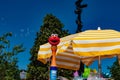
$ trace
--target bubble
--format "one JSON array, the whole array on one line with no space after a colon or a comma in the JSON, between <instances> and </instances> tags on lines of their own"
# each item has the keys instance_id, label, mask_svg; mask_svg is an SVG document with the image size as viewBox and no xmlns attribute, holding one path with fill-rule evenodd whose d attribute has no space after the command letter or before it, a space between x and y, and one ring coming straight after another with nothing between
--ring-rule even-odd
<instances>
[{"instance_id":1,"label":"bubble","mask_svg":"<svg viewBox=\"0 0 120 80\"><path fill-rule=\"evenodd\" d=\"M17 34L13 35L16 37L17 37Z\"/></svg>"},{"instance_id":2,"label":"bubble","mask_svg":"<svg viewBox=\"0 0 120 80\"><path fill-rule=\"evenodd\" d=\"M6 19L3 17L1 17L1 21L4 21Z\"/></svg>"},{"instance_id":3,"label":"bubble","mask_svg":"<svg viewBox=\"0 0 120 80\"><path fill-rule=\"evenodd\" d=\"M20 29L20 32L24 32L24 29Z\"/></svg>"},{"instance_id":4,"label":"bubble","mask_svg":"<svg viewBox=\"0 0 120 80\"><path fill-rule=\"evenodd\" d=\"M30 30L31 29L27 28L27 34L30 34Z\"/></svg>"},{"instance_id":5,"label":"bubble","mask_svg":"<svg viewBox=\"0 0 120 80\"><path fill-rule=\"evenodd\" d=\"M21 37L23 37L23 34L20 34Z\"/></svg>"}]
</instances>

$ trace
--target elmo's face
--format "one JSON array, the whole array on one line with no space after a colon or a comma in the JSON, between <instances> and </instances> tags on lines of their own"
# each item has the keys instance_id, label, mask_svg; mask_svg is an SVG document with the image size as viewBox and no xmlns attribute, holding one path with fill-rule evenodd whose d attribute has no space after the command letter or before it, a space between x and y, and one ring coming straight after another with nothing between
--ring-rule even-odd
<instances>
[{"instance_id":1,"label":"elmo's face","mask_svg":"<svg viewBox=\"0 0 120 80\"><path fill-rule=\"evenodd\" d=\"M60 41L60 40L57 34L52 34L49 38L48 40L51 45L54 46L58 45Z\"/></svg>"}]
</instances>

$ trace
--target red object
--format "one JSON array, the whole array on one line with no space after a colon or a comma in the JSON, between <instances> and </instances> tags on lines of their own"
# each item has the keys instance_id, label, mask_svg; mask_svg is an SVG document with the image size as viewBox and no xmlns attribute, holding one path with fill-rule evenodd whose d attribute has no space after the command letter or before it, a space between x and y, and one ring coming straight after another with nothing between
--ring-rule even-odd
<instances>
[{"instance_id":1,"label":"red object","mask_svg":"<svg viewBox=\"0 0 120 80\"><path fill-rule=\"evenodd\" d=\"M60 39L57 34L52 34L49 38L48 40L51 45L53 46L57 46L59 44L60 40Z\"/></svg>"}]
</instances>

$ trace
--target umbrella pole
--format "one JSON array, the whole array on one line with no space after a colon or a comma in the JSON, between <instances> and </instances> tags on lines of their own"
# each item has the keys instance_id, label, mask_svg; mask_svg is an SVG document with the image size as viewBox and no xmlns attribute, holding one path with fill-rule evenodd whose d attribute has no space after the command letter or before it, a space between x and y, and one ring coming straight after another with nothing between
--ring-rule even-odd
<instances>
[{"instance_id":1,"label":"umbrella pole","mask_svg":"<svg viewBox=\"0 0 120 80\"><path fill-rule=\"evenodd\" d=\"M120 55L117 55L117 57L119 65L120 65Z\"/></svg>"},{"instance_id":2,"label":"umbrella pole","mask_svg":"<svg viewBox=\"0 0 120 80\"><path fill-rule=\"evenodd\" d=\"M101 75L101 57L99 55L98 64L98 76L100 79Z\"/></svg>"}]
</instances>

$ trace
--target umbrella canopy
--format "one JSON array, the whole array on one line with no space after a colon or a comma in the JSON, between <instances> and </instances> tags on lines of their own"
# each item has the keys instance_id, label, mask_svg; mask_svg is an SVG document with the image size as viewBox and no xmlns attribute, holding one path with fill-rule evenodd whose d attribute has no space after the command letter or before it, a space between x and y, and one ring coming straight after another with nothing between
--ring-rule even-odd
<instances>
[{"instance_id":1,"label":"umbrella canopy","mask_svg":"<svg viewBox=\"0 0 120 80\"><path fill-rule=\"evenodd\" d=\"M72 42L74 53L80 56L96 56L109 55L113 55L120 54L120 33L116 31L112 30L90 30L86 31L82 33L76 37L75 36L72 40Z\"/></svg>"},{"instance_id":2,"label":"umbrella canopy","mask_svg":"<svg viewBox=\"0 0 120 80\"><path fill-rule=\"evenodd\" d=\"M75 36L72 40L73 43L72 43L74 54L81 56L98 56L99 58L98 57L99 62L98 63L99 77L100 79L101 69L101 64L100 59L101 61L101 56L105 56L107 58L108 55L119 55L120 53L120 33L118 31L112 30L90 30L86 31L82 33L76 37ZM119 56L118 57L119 59Z\"/></svg>"},{"instance_id":3,"label":"umbrella canopy","mask_svg":"<svg viewBox=\"0 0 120 80\"><path fill-rule=\"evenodd\" d=\"M101 58L107 58L112 57L117 54L119 54L120 50L119 47L120 49L120 33L116 31L112 30L89 30L84 32L78 33L64 37L60 39L61 41L58 46L56 59L57 65L58 67L70 69L74 70L78 70L80 66L80 60L87 65L91 64L94 60L98 59L97 56L101 56ZM46 62L47 60L46 61L43 59L51 57L51 45L48 43L45 44L40 46L40 48L38 54L38 60Z\"/></svg>"},{"instance_id":4,"label":"umbrella canopy","mask_svg":"<svg viewBox=\"0 0 120 80\"><path fill-rule=\"evenodd\" d=\"M65 45L60 48L58 52L60 53L65 51L68 47L72 45L74 53L75 54L81 56L98 56L111 55L120 54L120 33L118 31L112 30L88 30L84 32L79 33L81 34L76 34L78 35L74 37L70 40Z\"/></svg>"},{"instance_id":5,"label":"umbrella canopy","mask_svg":"<svg viewBox=\"0 0 120 80\"><path fill-rule=\"evenodd\" d=\"M61 37L59 45L56 47L58 47L57 52L56 61L57 67L63 68L67 69L78 70L80 66L80 61L81 57L76 55L73 53L73 49L71 44L71 40L72 38L77 36L77 35L81 33L77 33L77 34L70 35L62 38ZM44 63L45 63L50 59L46 59L46 58L50 58L52 54L51 47L52 46L48 43L41 45L40 46L38 53L38 60ZM64 52L58 53L59 50L64 46L66 46L64 45L68 46L66 50ZM93 60L90 62L89 60L89 63L86 61L88 60L83 60L85 64L85 61L87 65L88 64L91 63Z\"/></svg>"}]
</instances>

